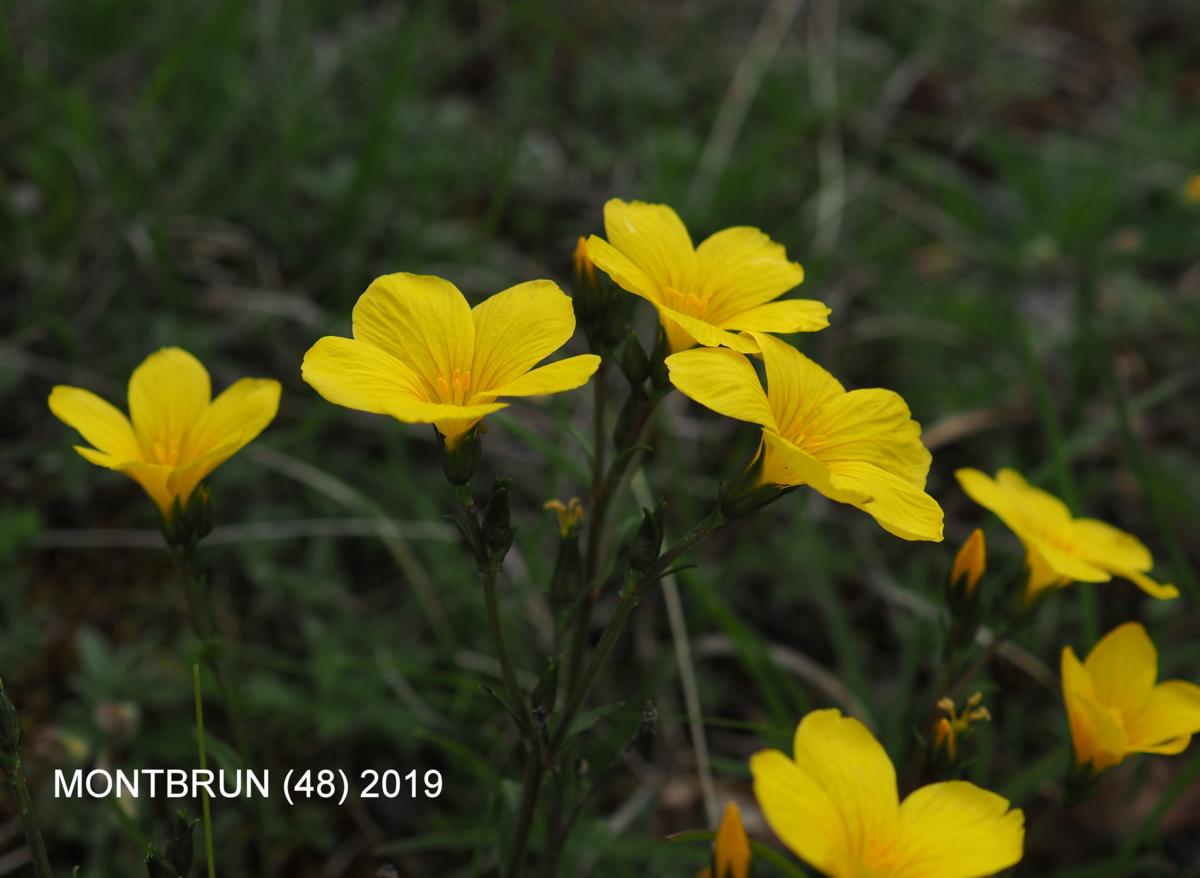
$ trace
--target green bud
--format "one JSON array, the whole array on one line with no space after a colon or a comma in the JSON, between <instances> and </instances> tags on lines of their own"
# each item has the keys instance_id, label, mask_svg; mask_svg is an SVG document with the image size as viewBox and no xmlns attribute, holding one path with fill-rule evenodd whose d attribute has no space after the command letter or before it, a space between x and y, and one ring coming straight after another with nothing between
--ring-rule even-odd
<instances>
[{"instance_id":1,"label":"green bud","mask_svg":"<svg viewBox=\"0 0 1200 878\"><path fill-rule=\"evenodd\" d=\"M660 322L657 329L656 342L650 357L649 370L649 375L652 387L656 390L662 391L671 389L668 369L665 362L666 357L671 353L668 339L664 328Z\"/></svg>"},{"instance_id":2,"label":"green bud","mask_svg":"<svg viewBox=\"0 0 1200 878\"><path fill-rule=\"evenodd\" d=\"M453 447L449 446L444 437L438 431L437 438L442 457L442 467L446 478L453 486L464 486L470 483L478 467L481 455L481 444L480 428L477 426L458 438Z\"/></svg>"},{"instance_id":3,"label":"green bud","mask_svg":"<svg viewBox=\"0 0 1200 878\"><path fill-rule=\"evenodd\" d=\"M663 534L660 517L648 509L643 509L643 519L631 543L628 562L632 572L641 573L648 569L658 560L661 549Z\"/></svg>"},{"instance_id":4,"label":"green bud","mask_svg":"<svg viewBox=\"0 0 1200 878\"><path fill-rule=\"evenodd\" d=\"M636 441L644 419L643 408L650 404L644 392L640 387L635 387L631 393L625 399L618 414L613 430L613 437L614 447L619 451L623 451L633 445Z\"/></svg>"},{"instance_id":5,"label":"green bud","mask_svg":"<svg viewBox=\"0 0 1200 878\"><path fill-rule=\"evenodd\" d=\"M790 488L762 481L763 467L763 453L760 448L759 454L745 471L735 479L721 486L718 499L718 506L721 517L726 521L751 513L773 502L793 490Z\"/></svg>"},{"instance_id":6,"label":"green bud","mask_svg":"<svg viewBox=\"0 0 1200 878\"><path fill-rule=\"evenodd\" d=\"M166 858L174 868L179 876L188 876L192 870L194 857L193 850L193 842L194 828L197 822L185 812L180 810L176 812L174 825L166 847Z\"/></svg>"},{"instance_id":7,"label":"green bud","mask_svg":"<svg viewBox=\"0 0 1200 878\"><path fill-rule=\"evenodd\" d=\"M148 846L144 861L149 878L180 878L180 873L167 859L152 846Z\"/></svg>"},{"instance_id":8,"label":"green bud","mask_svg":"<svg viewBox=\"0 0 1200 878\"><path fill-rule=\"evenodd\" d=\"M497 478L490 496L485 506L482 521L482 533L485 546L494 557L503 558L512 545L514 534L511 522L509 498L508 493L511 479Z\"/></svg>"},{"instance_id":9,"label":"green bud","mask_svg":"<svg viewBox=\"0 0 1200 878\"><path fill-rule=\"evenodd\" d=\"M581 584L582 570L582 562L579 530L574 528L560 538L555 564L551 579L550 596L551 605L557 611L565 610L573 602Z\"/></svg>"},{"instance_id":10,"label":"green bud","mask_svg":"<svg viewBox=\"0 0 1200 878\"><path fill-rule=\"evenodd\" d=\"M0 753L7 757L16 758L19 753L21 738L21 730L20 719L15 706L9 697L2 681L0 681Z\"/></svg>"},{"instance_id":11,"label":"green bud","mask_svg":"<svg viewBox=\"0 0 1200 878\"><path fill-rule=\"evenodd\" d=\"M555 709L558 691L559 658L555 657L548 662L547 668L531 694L531 704L536 715L548 717Z\"/></svg>"},{"instance_id":12,"label":"green bud","mask_svg":"<svg viewBox=\"0 0 1200 878\"><path fill-rule=\"evenodd\" d=\"M650 362L637 337L636 333L631 329L627 332L622 350L620 364L622 372L630 384L636 387L642 384L650 374Z\"/></svg>"}]
</instances>

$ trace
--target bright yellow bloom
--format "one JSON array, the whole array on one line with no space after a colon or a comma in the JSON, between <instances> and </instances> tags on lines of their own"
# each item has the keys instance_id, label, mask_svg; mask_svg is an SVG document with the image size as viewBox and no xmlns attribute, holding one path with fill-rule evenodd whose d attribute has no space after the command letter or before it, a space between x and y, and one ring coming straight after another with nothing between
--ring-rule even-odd
<instances>
[{"instance_id":1,"label":"bright yellow bloom","mask_svg":"<svg viewBox=\"0 0 1200 878\"><path fill-rule=\"evenodd\" d=\"M923 491L932 456L920 441L920 429L902 398L894 392L877 388L847 391L834 377L788 344L763 332L753 335L762 352L767 380L766 393L749 358L728 349L696 349L673 354L666 361L673 386L695 401L725 416L761 425L764 439L763 482L787 486L808 485L834 501L850 504L872 515L885 530L906 540L942 540L943 513L937 502Z\"/></svg>"},{"instance_id":2,"label":"bright yellow bloom","mask_svg":"<svg viewBox=\"0 0 1200 878\"><path fill-rule=\"evenodd\" d=\"M1185 198L1189 204L1196 204L1200 203L1200 173L1189 178L1185 187Z\"/></svg>"},{"instance_id":3,"label":"bright yellow bloom","mask_svg":"<svg viewBox=\"0 0 1200 878\"><path fill-rule=\"evenodd\" d=\"M78 453L94 464L124 473L140 483L168 519L176 498L184 506L204 478L262 432L277 414L281 385L273 379L242 378L213 400L208 371L194 356L179 348L164 348L150 355L134 370L128 385L129 418L114 406L86 389L62 385L52 388L48 405L55 416L76 430L94 447L76 446Z\"/></svg>"},{"instance_id":4,"label":"bright yellow bloom","mask_svg":"<svg viewBox=\"0 0 1200 878\"><path fill-rule=\"evenodd\" d=\"M1030 600L1047 589L1064 587L1073 582L1108 582L1115 576L1130 580L1152 597L1166 599L1178 597L1176 586L1160 584L1144 574L1155 564L1148 549L1133 536L1096 519L1074 518L1062 502L1048 493L1028 484L1020 474L1010 469L1001 469L994 480L978 470L968 468L956 471L956 476L964 491L977 503L996 514L1018 537L1026 547L1029 576L1026 594Z\"/></svg>"},{"instance_id":5,"label":"bright yellow bloom","mask_svg":"<svg viewBox=\"0 0 1200 878\"><path fill-rule=\"evenodd\" d=\"M673 352L698 344L709 347L724 346L746 353L758 353L753 338L738 332L792 333L827 328L830 309L819 301L799 299L775 301L804 280L803 267L786 259L785 248L754 227L731 227L713 234L696 248L679 216L667 205L610 199L604 209L606 240L594 235L587 240L587 251L593 263L609 275L618 286L651 302L656 308Z\"/></svg>"},{"instance_id":6,"label":"bright yellow bloom","mask_svg":"<svg viewBox=\"0 0 1200 878\"><path fill-rule=\"evenodd\" d=\"M809 864L831 878L974 878L991 875L1020 861L1023 852L1024 814L1003 798L965 781L938 782L918 789L900 803L894 766L881 745L863 724L832 709L811 712L800 722L794 737L794 760L775 750L761 751L750 759L755 793L769 825L784 844Z\"/></svg>"},{"instance_id":7,"label":"bright yellow bloom","mask_svg":"<svg viewBox=\"0 0 1200 878\"><path fill-rule=\"evenodd\" d=\"M1102 637L1082 664L1069 645L1063 649L1061 661L1062 686L1077 763L1098 773L1123 761L1128 754L1141 752L1174 755L1187 748L1192 735L1200 731L1200 686L1176 679L1157 684L1157 651L1142 625L1128 622Z\"/></svg>"},{"instance_id":8,"label":"bright yellow bloom","mask_svg":"<svg viewBox=\"0 0 1200 878\"><path fill-rule=\"evenodd\" d=\"M740 813L735 803L729 802L726 806L717 834L714 845L714 854L715 876L712 870L707 869L702 872L703 878L748 878L751 859L751 853L749 841L740 817Z\"/></svg>"},{"instance_id":9,"label":"bright yellow bloom","mask_svg":"<svg viewBox=\"0 0 1200 878\"><path fill-rule=\"evenodd\" d=\"M986 545L982 529L976 528L964 543L955 557L950 575L950 586L956 588L961 584L968 595L973 593L985 570L986 562Z\"/></svg>"},{"instance_id":10,"label":"bright yellow bloom","mask_svg":"<svg viewBox=\"0 0 1200 878\"><path fill-rule=\"evenodd\" d=\"M543 395L574 389L586 383L600 363L596 355L575 356L535 368L538 363L564 345L574 332L575 318L570 299L550 280L527 281L496 294L472 309L460 291L447 280L399 272L376 279L354 305L352 321L353 338L324 336L305 354L301 376L328 401L357 410L389 415L405 423L433 423L451 448L486 415L508 406L497 398Z\"/></svg>"}]
</instances>

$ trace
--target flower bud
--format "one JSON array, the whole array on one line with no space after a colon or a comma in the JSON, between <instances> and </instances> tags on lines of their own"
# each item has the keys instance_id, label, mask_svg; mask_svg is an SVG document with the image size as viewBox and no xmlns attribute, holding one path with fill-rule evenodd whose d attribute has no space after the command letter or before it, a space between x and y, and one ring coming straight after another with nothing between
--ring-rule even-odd
<instances>
[{"instance_id":1,"label":"flower bud","mask_svg":"<svg viewBox=\"0 0 1200 878\"><path fill-rule=\"evenodd\" d=\"M627 333L622 350L620 364L622 372L630 384L636 387L641 385L650 374L650 362L637 337L636 333L631 329Z\"/></svg>"},{"instance_id":2,"label":"flower bud","mask_svg":"<svg viewBox=\"0 0 1200 878\"><path fill-rule=\"evenodd\" d=\"M152 846L149 846L145 855L144 862L148 878L180 878L180 874L165 856Z\"/></svg>"},{"instance_id":3,"label":"flower bud","mask_svg":"<svg viewBox=\"0 0 1200 878\"><path fill-rule=\"evenodd\" d=\"M744 828L736 803L728 802L714 842L713 858L714 862L713 873L714 878L748 878L752 856L749 840Z\"/></svg>"},{"instance_id":4,"label":"flower bud","mask_svg":"<svg viewBox=\"0 0 1200 878\"><path fill-rule=\"evenodd\" d=\"M663 391L670 390L672 386L670 381L669 372L665 360L671 354L670 345L664 328L660 322L657 328L657 334L655 344L650 357L649 375L652 387L656 390Z\"/></svg>"},{"instance_id":5,"label":"flower bud","mask_svg":"<svg viewBox=\"0 0 1200 878\"><path fill-rule=\"evenodd\" d=\"M0 681L0 753L5 759L6 765L10 758L16 758L19 753L21 738L21 730L20 719L14 704L9 697L2 681Z\"/></svg>"},{"instance_id":6,"label":"flower bud","mask_svg":"<svg viewBox=\"0 0 1200 878\"><path fill-rule=\"evenodd\" d=\"M556 656L550 660L546 670L535 687L530 697L531 705L536 715L551 716L557 703L559 660Z\"/></svg>"},{"instance_id":7,"label":"flower bud","mask_svg":"<svg viewBox=\"0 0 1200 878\"><path fill-rule=\"evenodd\" d=\"M441 433L437 433L439 447L441 451L443 472L450 483L455 486L469 485L478 467L481 455L481 445L480 428L476 427L460 437L453 445L449 444Z\"/></svg>"},{"instance_id":8,"label":"flower bud","mask_svg":"<svg viewBox=\"0 0 1200 878\"><path fill-rule=\"evenodd\" d=\"M191 874L194 856L193 849L193 837L196 820L189 817L186 812L180 810L176 812L174 825L166 847L165 856L179 876L187 876Z\"/></svg>"},{"instance_id":9,"label":"flower bud","mask_svg":"<svg viewBox=\"0 0 1200 878\"><path fill-rule=\"evenodd\" d=\"M512 479L497 478L490 496L485 505L482 520L482 534L485 546L494 557L503 558L511 547L514 537L514 531L511 524L510 508L508 492Z\"/></svg>"},{"instance_id":10,"label":"flower bud","mask_svg":"<svg viewBox=\"0 0 1200 878\"><path fill-rule=\"evenodd\" d=\"M982 529L976 528L964 543L955 557L950 574L949 583L951 589L960 589L969 597L973 597L986 565L986 546Z\"/></svg>"},{"instance_id":11,"label":"flower bud","mask_svg":"<svg viewBox=\"0 0 1200 878\"><path fill-rule=\"evenodd\" d=\"M643 509L643 519L631 543L628 562L632 572L640 573L650 568L658 560L661 549L663 534L660 516L655 514L649 509Z\"/></svg>"},{"instance_id":12,"label":"flower bud","mask_svg":"<svg viewBox=\"0 0 1200 878\"><path fill-rule=\"evenodd\" d=\"M560 540L550 584L550 604L557 613L566 610L574 600L580 588L582 577L582 559L580 545L580 523L583 517L582 505L577 498L571 498L567 505L557 500L546 501L544 508L555 511L558 518Z\"/></svg>"}]
</instances>

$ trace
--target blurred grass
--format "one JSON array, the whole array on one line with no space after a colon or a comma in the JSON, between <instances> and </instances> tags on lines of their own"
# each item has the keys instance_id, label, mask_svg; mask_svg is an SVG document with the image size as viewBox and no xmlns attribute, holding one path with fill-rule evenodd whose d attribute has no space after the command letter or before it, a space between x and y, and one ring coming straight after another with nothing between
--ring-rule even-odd
<instances>
[{"instance_id":1,"label":"blurred grass","mask_svg":"<svg viewBox=\"0 0 1200 878\"><path fill-rule=\"evenodd\" d=\"M444 3L133 3L128 0L14 1L0 15L0 397L5 407L0 454L0 670L29 723L29 770L44 791L50 766L102 759L120 765L173 765L192 752L188 667L195 658L161 552L116 544L69 548L40 537L48 530L152 528L152 514L131 483L84 463L44 404L52 383L78 383L120 400L129 371L155 346L178 343L202 357L220 387L245 374L278 376L286 386L279 422L211 480L222 524L368 518L373 536L233 542L206 550L224 626L236 633L257 729L277 767L441 768L447 793L434 802L276 811L273 839L292 875L363 874L388 859L405 875L470 874L487 866L491 828L506 819L516 740L479 687L493 668L471 565L434 532L405 536L389 520L436 522L448 506L429 433L327 406L298 379L301 354L321 334L347 332L351 304L375 275L400 269L447 275L474 299L530 276L565 277L575 236L598 230L602 201L613 194L675 203L697 236L731 224L756 224L787 245L809 272L802 291L834 306L832 330L796 341L851 386L890 386L906 396L934 449L930 489L946 506L948 547L902 545L858 515L801 491L718 539L681 578L720 797L748 801L745 757L760 746L785 746L802 711L839 702L788 649L834 675L866 710L899 765L928 706L939 630L929 614L954 546L978 523L986 527L995 565L1016 569L1017 544L955 488L954 467L1014 465L1082 510L1140 534L1186 597L1175 605L1148 604L1126 583L1058 596L1020 646L1053 672L1063 641L1082 648L1118 621L1142 617L1158 640L1163 673L1195 677L1200 660L1196 575L1200 537L1196 350L1200 350L1200 209L1182 196L1200 155L1200 9L1185 0L1133 7L1103 1L991 0L966 6L924 0L837 3L835 44L806 4L762 64L756 92L731 87L752 46L764 6L718 2ZM652 761L606 780L563 863L567 874L688 874L703 863L702 848L656 841L704 820L664 615L651 601L597 705L621 699L631 706L588 736L584 755L600 767L625 745L643 698L654 697L664 719ZM540 502L584 492L588 401L580 394L517 407L488 433L487 473L512 473L521 529L505 600L521 667L542 668L551 523ZM1033 874L1184 874L1197 867L1195 780L1168 815L1152 812L1172 781L1158 769L1115 773L1092 812L1067 817L1052 848L1032 852ZM975 775L1038 811L1048 806L1066 733L1057 694L1003 660L986 688L996 719ZM753 435L673 398L659 424L646 472L682 528L753 452ZM42 797L58 861L97 876L134 874L138 852L93 806ZM724 163L703 159L728 101L745 103ZM216 802L217 838L240 839L243 815ZM165 808L133 815L152 839L167 831ZM1144 822L1147 836L1115 860L1122 839ZM235 844L221 865L238 875ZM770 837L748 808L751 831Z\"/></svg>"}]
</instances>

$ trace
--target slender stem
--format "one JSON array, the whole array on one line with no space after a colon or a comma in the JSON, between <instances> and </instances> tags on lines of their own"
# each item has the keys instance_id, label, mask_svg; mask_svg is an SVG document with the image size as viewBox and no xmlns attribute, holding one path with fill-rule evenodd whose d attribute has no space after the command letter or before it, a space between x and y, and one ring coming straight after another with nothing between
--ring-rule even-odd
<instances>
[{"instance_id":1,"label":"slender stem","mask_svg":"<svg viewBox=\"0 0 1200 878\"><path fill-rule=\"evenodd\" d=\"M548 753L555 754L568 733L571 722L593 687L601 670L633 611L647 591L673 562L723 524L715 512L704 519L660 556L656 563L635 578L630 578L623 589L617 605L590 660L576 685L571 689L548 748Z\"/></svg>"},{"instance_id":2,"label":"slender stem","mask_svg":"<svg viewBox=\"0 0 1200 878\"><path fill-rule=\"evenodd\" d=\"M490 564L486 570L481 572L488 619L501 670L503 680L512 709L520 716L523 722L530 723L531 719L525 697L520 687L513 662L505 640L501 623L497 591L499 569L498 564Z\"/></svg>"},{"instance_id":3,"label":"slender stem","mask_svg":"<svg viewBox=\"0 0 1200 878\"><path fill-rule=\"evenodd\" d=\"M517 820L504 874L506 878L518 878L522 875L525 853L537 807L544 770L541 746L535 736L531 736L527 744L525 776L523 781L521 802L519 806Z\"/></svg>"},{"instance_id":4,"label":"slender stem","mask_svg":"<svg viewBox=\"0 0 1200 878\"><path fill-rule=\"evenodd\" d=\"M202 657L216 679L219 697L233 733L237 752L244 767L252 767L252 751L237 691L231 680L224 660L215 641L217 636L215 621L207 596L207 591L197 568L194 547L185 547L174 552L178 571L186 597L191 624L196 635L202 642ZM254 799L252 805L255 815L254 841L260 866L268 875L272 870L270 855L263 835L266 825L263 799Z\"/></svg>"},{"instance_id":5,"label":"slender stem","mask_svg":"<svg viewBox=\"0 0 1200 878\"><path fill-rule=\"evenodd\" d=\"M6 761L5 773L25 834L37 878L53 878L53 872L50 866L45 844L22 767L19 754L14 754L10 763Z\"/></svg>"},{"instance_id":6,"label":"slender stem","mask_svg":"<svg viewBox=\"0 0 1200 878\"><path fill-rule=\"evenodd\" d=\"M202 702L200 665L197 663L192 666L195 710L195 721L197 734L199 766L201 770L207 770L206 747ZM202 796L202 817L208 878L215 878L215 861L210 797L206 789Z\"/></svg>"}]
</instances>

